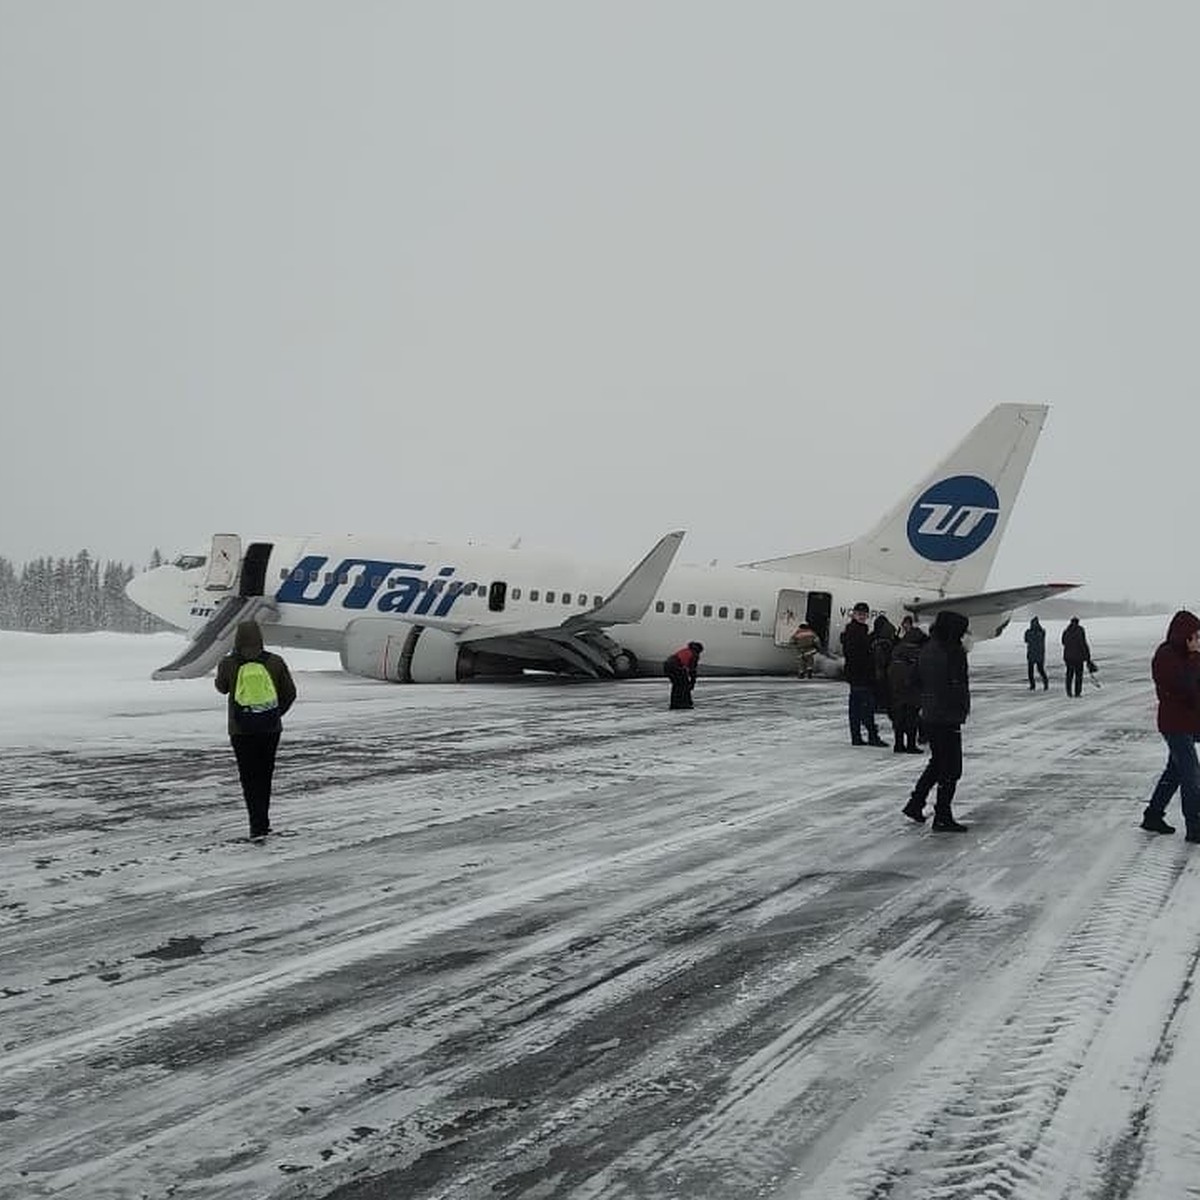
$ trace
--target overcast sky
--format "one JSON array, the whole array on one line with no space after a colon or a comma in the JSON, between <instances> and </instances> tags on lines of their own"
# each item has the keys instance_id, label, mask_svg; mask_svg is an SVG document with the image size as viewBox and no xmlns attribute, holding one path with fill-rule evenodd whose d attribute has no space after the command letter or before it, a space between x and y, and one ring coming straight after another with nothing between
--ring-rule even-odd
<instances>
[{"instance_id":1,"label":"overcast sky","mask_svg":"<svg viewBox=\"0 0 1200 1200\"><path fill-rule=\"evenodd\" d=\"M1051 412L988 585L1080 579L1084 596L1200 603L1194 529L1200 436L1200 164L1196 151L1200 6L1191 0L872 3L613 0L490 3L0 0L0 402L3 413L0 555L16 560L80 550L133 562L203 544L211 532L363 531L526 544L635 561L668 528L689 530L680 560L734 562L834 544L862 533L997 401L1048 402Z\"/></svg>"}]
</instances>

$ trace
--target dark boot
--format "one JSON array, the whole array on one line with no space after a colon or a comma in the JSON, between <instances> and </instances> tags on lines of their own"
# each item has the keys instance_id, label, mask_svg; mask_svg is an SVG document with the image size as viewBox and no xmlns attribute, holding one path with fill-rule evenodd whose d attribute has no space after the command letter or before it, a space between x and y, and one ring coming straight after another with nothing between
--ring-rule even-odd
<instances>
[{"instance_id":1,"label":"dark boot","mask_svg":"<svg viewBox=\"0 0 1200 1200\"><path fill-rule=\"evenodd\" d=\"M934 831L949 832L966 832L970 827L957 821L950 814L935 814L931 827Z\"/></svg>"},{"instance_id":2,"label":"dark boot","mask_svg":"<svg viewBox=\"0 0 1200 1200\"><path fill-rule=\"evenodd\" d=\"M885 747L886 743L876 733L868 739L867 744L871 746L880 747Z\"/></svg>"},{"instance_id":3,"label":"dark boot","mask_svg":"<svg viewBox=\"0 0 1200 1200\"><path fill-rule=\"evenodd\" d=\"M924 801L919 801L913 796L907 803L901 811L908 818L917 823L924 824L926 819L924 813Z\"/></svg>"},{"instance_id":4,"label":"dark boot","mask_svg":"<svg viewBox=\"0 0 1200 1200\"><path fill-rule=\"evenodd\" d=\"M1141 823L1140 828L1146 831L1161 834L1171 834L1175 833L1175 828L1167 823L1161 815L1145 812Z\"/></svg>"}]
</instances>

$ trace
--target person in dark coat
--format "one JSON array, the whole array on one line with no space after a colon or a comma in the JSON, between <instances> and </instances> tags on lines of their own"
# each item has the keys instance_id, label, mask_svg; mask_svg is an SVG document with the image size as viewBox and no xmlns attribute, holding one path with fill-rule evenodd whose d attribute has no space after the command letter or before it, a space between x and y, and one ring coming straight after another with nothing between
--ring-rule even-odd
<instances>
[{"instance_id":1,"label":"person in dark coat","mask_svg":"<svg viewBox=\"0 0 1200 1200\"><path fill-rule=\"evenodd\" d=\"M848 715L852 745L885 746L878 732L875 717L875 669L871 646L871 634L867 624L870 609L864 601L853 606L851 619L841 634L841 646L844 658L843 672L850 689L848 705Z\"/></svg>"},{"instance_id":2,"label":"person in dark coat","mask_svg":"<svg viewBox=\"0 0 1200 1200\"><path fill-rule=\"evenodd\" d=\"M283 657L264 650L261 631L257 622L250 620L238 623L233 650L219 662L215 680L216 691L228 695L228 731L236 759L243 796L249 819L249 836L258 841L271 832L269 813L274 768L282 727L281 720L296 700L296 688ZM261 664L265 669L274 690L273 708L269 697L251 709L237 702L240 669L250 663Z\"/></svg>"},{"instance_id":3,"label":"person in dark coat","mask_svg":"<svg viewBox=\"0 0 1200 1200\"><path fill-rule=\"evenodd\" d=\"M969 626L968 618L956 612L945 610L938 613L931 628L929 639L921 649L917 663L921 696L920 717L932 755L903 810L904 815L919 823L925 822L924 806L929 793L937 786L932 828L936 831L963 832L969 827L955 820L951 805L962 770L961 726L969 716L970 702L967 656L961 641Z\"/></svg>"},{"instance_id":4,"label":"person in dark coat","mask_svg":"<svg viewBox=\"0 0 1200 1200\"><path fill-rule=\"evenodd\" d=\"M1035 668L1040 675L1044 691L1048 688L1048 680L1045 668L1045 645L1046 633L1037 616L1033 616L1024 635L1026 650L1029 690L1035 690Z\"/></svg>"},{"instance_id":5,"label":"person in dark coat","mask_svg":"<svg viewBox=\"0 0 1200 1200\"><path fill-rule=\"evenodd\" d=\"M1200 618L1186 610L1179 610L1169 624L1166 640L1157 648L1152 660L1152 673L1158 700L1157 726L1167 745L1167 763L1144 810L1141 828L1150 832L1172 834L1175 828L1165 821L1166 806L1176 791L1180 791L1186 841L1200 844L1200 762L1197 758L1196 740L1200 735Z\"/></svg>"},{"instance_id":6,"label":"person in dark coat","mask_svg":"<svg viewBox=\"0 0 1200 1200\"><path fill-rule=\"evenodd\" d=\"M1077 617L1072 617L1062 634L1063 658L1066 670L1065 681L1067 694L1077 697L1081 696L1083 672L1085 664L1092 669L1091 655L1084 628Z\"/></svg>"},{"instance_id":7,"label":"person in dark coat","mask_svg":"<svg viewBox=\"0 0 1200 1200\"><path fill-rule=\"evenodd\" d=\"M923 753L917 742L921 698L918 663L921 648L928 639L928 635L911 621L892 652L888 668L888 676L892 708L891 713L894 736L894 753Z\"/></svg>"},{"instance_id":8,"label":"person in dark coat","mask_svg":"<svg viewBox=\"0 0 1200 1200\"><path fill-rule=\"evenodd\" d=\"M884 614L878 614L872 628L871 648L874 670L874 697L876 714L884 711L894 726L895 719L893 711L888 669L897 640L897 629Z\"/></svg>"},{"instance_id":9,"label":"person in dark coat","mask_svg":"<svg viewBox=\"0 0 1200 1200\"><path fill-rule=\"evenodd\" d=\"M669 709L693 709L692 692L696 681L699 659L704 647L699 641L692 641L668 657L664 663L664 672L671 682Z\"/></svg>"}]
</instances>

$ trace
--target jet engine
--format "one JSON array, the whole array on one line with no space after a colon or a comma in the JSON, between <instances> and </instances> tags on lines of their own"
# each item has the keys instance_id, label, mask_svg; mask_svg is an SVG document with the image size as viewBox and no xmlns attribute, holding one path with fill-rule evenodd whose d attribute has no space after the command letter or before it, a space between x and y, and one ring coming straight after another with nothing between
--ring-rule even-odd
<instances>
[{"instance_id":1,"label":"jet engine","mask_svg":"<svg viewBox=\"0 0 1200 1200\"><path fill-rule=\"evenodd\" d=\"M453 635L424 626L380 618L361 618L350 622L345 631L340 652L341 666L349 673L382 680L409 683L451 683L472 677L474 654L459 646Z\"/></svg>"}]
</instances>

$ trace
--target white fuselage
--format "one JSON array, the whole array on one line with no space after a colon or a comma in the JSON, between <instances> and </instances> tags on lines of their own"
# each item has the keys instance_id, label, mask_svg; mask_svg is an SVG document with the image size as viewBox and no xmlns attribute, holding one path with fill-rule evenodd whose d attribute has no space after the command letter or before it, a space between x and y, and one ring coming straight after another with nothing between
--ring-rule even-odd
<instances>
[{"instance_id":1,"label":"white fuselage","mask_svg":"<svg viewBox=\"0 0 1200 1200\"><path fill-rule=\"evenodd\" d=\"M263 627L268 643L337 650L347 624L360 617L393 618L399 627L420 623L457 632L532 623L553 627L601 602L624 577L629 564L598 563L537 551L340 535L273 540L262 589L276 611ZM860 601L898 626L906 604L934 597L895 587L757 568L681 565L669 569L653 602L639 623L610 626L607 635L637 657L642 673L660 673L662 659L691 639L704 643L703 670L707 675L786 674L796 670L796 656L788 641L798 622L806 619L807 598L814 595L825 616L822 641L834 654L839 652L838 638L853 604ZM230 589L208 586L206 569L163 567L140 578L137 601L171 623L190 632L204 624ZM503 609L492 608L497 583L504 584Z\"/></svg>"}]
</instances>

